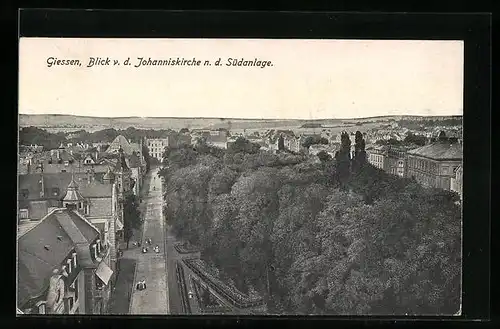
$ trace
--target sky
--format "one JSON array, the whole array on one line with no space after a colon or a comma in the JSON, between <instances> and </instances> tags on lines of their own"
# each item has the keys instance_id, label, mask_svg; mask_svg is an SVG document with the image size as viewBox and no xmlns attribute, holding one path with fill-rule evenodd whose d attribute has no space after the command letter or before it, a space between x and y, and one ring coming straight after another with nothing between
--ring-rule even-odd
<instances>
[{"instance_id":1,"label":"sky","mask_svg":"<svg viewBox=\"0 0 500 329\"><path fill-rule=\"evenodd\" d=\"M319 119L358 118L388 115L463 115L463 87L464 47L462 41L356 40L288 40L256 39L95 39L61 38L21 38L19 46L19 114L69 114L83 116L116 117L196 117L282 119ZM201 60L201 66L136 66L139 57L164 60L180 58ZM272 65L265 68L226 66L227 58L251 60L271 61ZM54 65L48 68L47 61L50 57L62 60L79 60L82 66ZM90 57L110 58L110 65L86 67ZM215 67L214 62L220 58L223 65ZM122 65L128 57L131 65ZM202 65L207 59L212 66ZM113 65L115 59L120 65Z\"/></svg>"}]
</instances>

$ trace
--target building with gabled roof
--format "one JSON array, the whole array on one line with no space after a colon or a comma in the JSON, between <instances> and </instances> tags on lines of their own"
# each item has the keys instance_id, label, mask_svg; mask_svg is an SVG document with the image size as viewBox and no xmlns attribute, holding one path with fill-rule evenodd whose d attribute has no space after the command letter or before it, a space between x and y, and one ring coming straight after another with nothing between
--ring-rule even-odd
<instances>
[{"instance_id":1,"label":"building with gabled roof","mask_svg":"<svg viewBox=\"0 0 500 329\"><path fill-rule=\"evenodd\" d=\"M447 190L451 190L451 179L455 177L455 172L458 167L462 165L463 151L461 143L453 143L445 138L434 143L430 144L408 151L407 172L409 178L413 178L426 187L433 187Z\"/></svg>"},{"instance_id":2,"label":"building with gabled roof","mask_svg":"<svg viewBox=\"0 0 500 329\"><path fill-rule=\"evenodd\" d=\"M27 227L36 225L39 220L56 208L72 206L76 210L90 222L95 225L110 244L110 262L108 263L114 272L116 268L117 254L118 248L117 244L122 234L123 226L123 220L118 203L118 190L113 172L108 167L108 171L101 180L96 180L91 172L85 175L64 173L56 174L49 174L19 175L19 226L22 231Z\"/></svg>"},{"instance_id":3,"label":"building with gabled roof","mask_svg":"<svg viewBox=\"0 0 500 329\"><path fill-rule=\"evenodd\" d=\"M104 312L109 299L110 286L109 279L113 271L106 265L109 258L109 242L104 239L98 229L77 211L67 208L59 208L53 210L43 218L34 226L18 235L17 243L18 253L17 284L17 308L24 314L100 314Z\"/></svg>"}]
</instances>

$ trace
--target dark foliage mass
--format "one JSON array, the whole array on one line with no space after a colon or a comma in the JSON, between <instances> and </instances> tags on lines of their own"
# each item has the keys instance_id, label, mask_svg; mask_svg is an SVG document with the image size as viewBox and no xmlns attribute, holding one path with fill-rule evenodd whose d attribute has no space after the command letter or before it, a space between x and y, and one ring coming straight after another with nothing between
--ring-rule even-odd
<instances>
[{"instance_id":1,"label":"dark foliage mass","mask_svg":"<svg viewBox=\"0 0 500 329\"><path fill-rule=\"evenodd\" d=\"M41 145L47 150L58 148L61 143L74 142L72 143L83 142L112 142L117 136L121 135L125 137L126 139L137 143L145 138L163 138L177 133L171 130L155 130L137 129L133 127L130 127L124 130L118 130L111 128L101 130L93 132L88 132L84 130L76 131L68 133L58 132L60 133L51 133L43 129L32 127L24 127L19 131L20 145L30 145L34 144Z\"/></svg>"},{"instance_id":2,"label":"dark foliage mass","mask_svg":"<svg viewBox=\"0 0 500 329\"><path fill-rule=\"evenodd\" d=\"M205 145L192 146L184 145L174 149L167 149L161 174L165 179L166 217L178 236L202 248L202 259L218 267L225 278L231 280L243 293L253 288L263 296L270 313L328 314L453 314L459 310L461 284L461 215L455 194L441 190L425 189L412 181L391 176L367 163L362 136L356 135L353 153L349 136L343 134L341 148L334 160L323 154L319 163L302 156L282 152L277 154L256 151L248 141L241 140L229 150L217 150Z\"/></svg>"},{"instance_id":3,"label":"dark foliage mass","mask_svg":"<svg viewBox=\"0 0 500 329\"><path fill-rule=\"evenodd\" d=\"M314 136L310 136L306 137L302 144L303 147L308 148L312 145L319 144L327 145L329 143L327 139L318 135L312 135Z\"/></svg>"},{"instance_id":4,"label":"dark foliage mass","mask_svg":"<svg viewBox=\"0 0 500 329\"><path fill-rule=\"evenodd\" d=\"M19 144L28 146L31 145L41 145L45 149L55 149L59 147L61 143L66 141L65 134L63 133L58 133L56 134L48 132L46 130L33 127L23 127L19 132Z\"/></svg>"},{"instance_id":5,"label":"dark foliage mass","mask_svg":"<svg viewBox=\"0 0 500 329\"><path fill-rule=\"evenodd\" d=\"M133 236L133 232L141 227L142 222L142 218L139 210L137 198L135 195L131 194L125 197L123 201L123 206L124 228L124 238L127 244L127 249L129 246L129 241Z\"/></svg>"}]
</instances>

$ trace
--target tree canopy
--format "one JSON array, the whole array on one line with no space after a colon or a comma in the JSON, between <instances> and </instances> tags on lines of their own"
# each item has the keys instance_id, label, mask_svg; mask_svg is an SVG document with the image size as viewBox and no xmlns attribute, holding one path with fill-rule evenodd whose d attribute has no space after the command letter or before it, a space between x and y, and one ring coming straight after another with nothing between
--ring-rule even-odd
<instances>
[{"instance_id":1,"label":"tree canopy","mask_svg":"<svg viewBox=\"0 0 500 329\"><path fill-rule=\"evenodd\" d=\"M458 311L460 300L460 270L461 222L460 207L455 204L456 195L445 191L423 188L413 181L392 176L362 161L364 149L362 135L356 134L354 155L351 160L351 143L348 135L343 135L341 150L335 160L322 155L324 161L317 163L304 156L281 153L276 154L253 150L244 139L230 150L215 152L208 147L186 147L167 150L161 175L168 181L165 193L167 218L179 237L199 246L204 260L213 264L243 292L254 289L263 295L269 312L303 314L452 314Z\"/></svg>"}]
</instances>

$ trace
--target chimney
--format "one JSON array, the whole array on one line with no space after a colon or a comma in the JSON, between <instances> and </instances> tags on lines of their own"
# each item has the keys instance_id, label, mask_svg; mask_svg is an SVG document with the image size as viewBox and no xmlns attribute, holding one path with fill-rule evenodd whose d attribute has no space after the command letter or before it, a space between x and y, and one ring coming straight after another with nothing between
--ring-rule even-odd
<instances>
[{"instance_id":1,"label":"chimney","mask_svg":"<svg viewBox=\"0 0 500 329\"><path fill-rule=\"evenodd\" d=\"M95 159L97 162L99 152L97 151L99 150L96 150L94 156L95 154Z\"/></svg>"},{"instance_id":2,"label":"chimney","mask_svg":"<svg viewBox=\"0 0 500 329\"><path fill-rule=\"evenodd\" d=\"M60 151L58 150L56 150L57 158L60 159Z\"/></svg>"},{"instance_id":3,"label":"chimney","mask_svg":"<svg viewBox=\"0 0 500 329\"><path fill-rule=\"evenodd\" d=\"M96 244L92 244L91 246L92 250L92 253L94 257L94 259L97 259L97 246Z\"/></svg>"},{"instance_id":4,"label":"chimney","mask_svg":"<svg viewBox=\"0 0 500 329\"><path fill-rule=\"evenodd\" d=\"M72 259L68 259L67 261L68 271L70 275L72 272L73 267L72 264L73 263Z\"/></svg>"},{"instance_id":5,"label":"chimney","mask_svg":"<svg viewBox=\"0 0 500 329\"><path fill-rule=\"evenodd\" d=\"M88 169L87 172L87 178L89 185L92 182L94 177L93 178L94 174L94 173L92 169Z\"/></svg>"},{"instance_id":6,"label":"chimney","mask_svg":"<svg viewBox=\"0 0 500 329\"><path fill-rule=\"evenodd\" d=\"M43 171L43 166L42 168L42 172L40 181L41 187L40 194L40 198L44 198L45 194L44 192L45 192L44 180Z\"/></svg>"}]
</instances>

